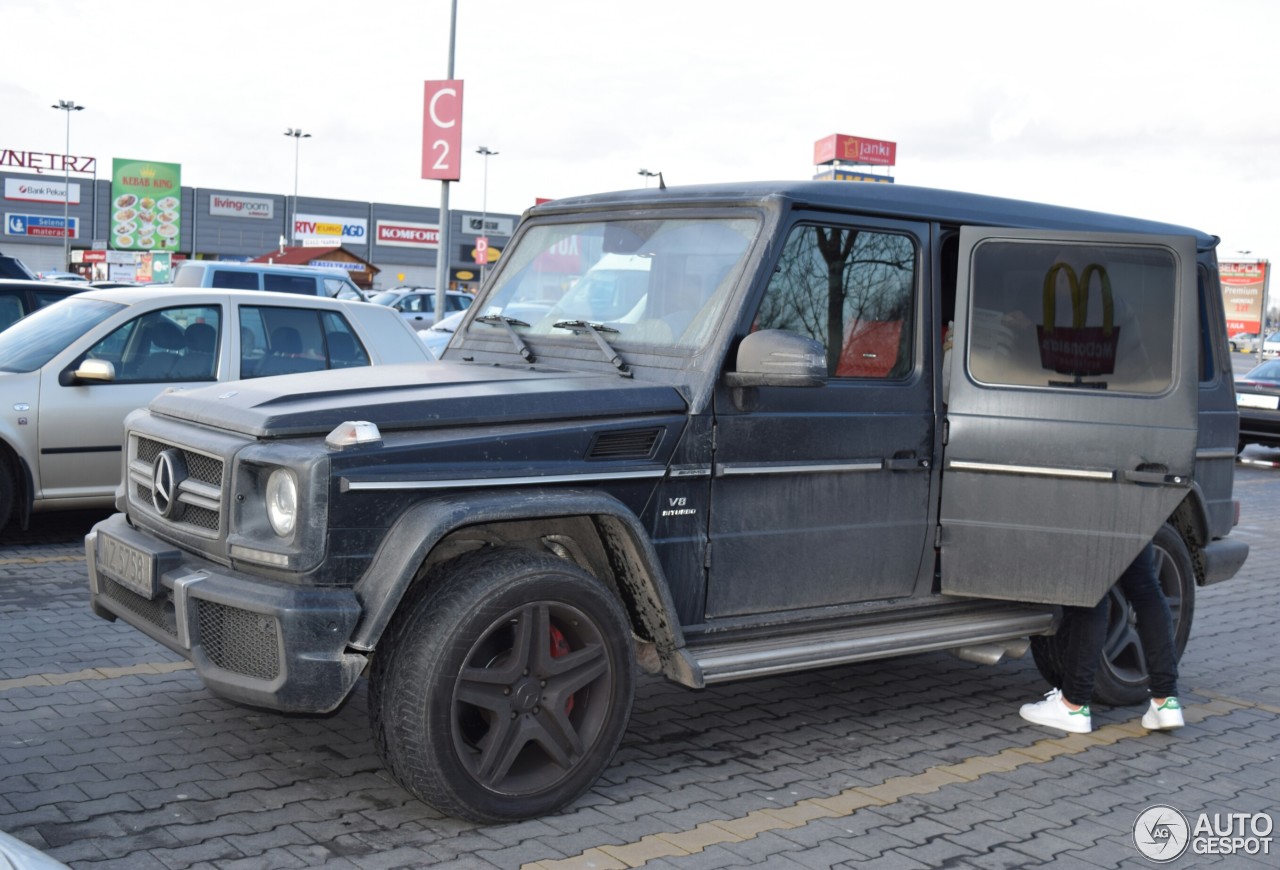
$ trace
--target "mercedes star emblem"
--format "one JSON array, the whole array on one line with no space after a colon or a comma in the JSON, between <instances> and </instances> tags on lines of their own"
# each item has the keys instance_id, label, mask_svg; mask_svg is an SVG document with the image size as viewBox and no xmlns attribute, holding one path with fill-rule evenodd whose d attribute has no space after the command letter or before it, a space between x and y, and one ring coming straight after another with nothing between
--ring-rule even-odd
<instances>
[{"instance_id":1,"label":"mercedes star emblem","mask_svg":"<svg viewBox=\"0 0 1280 870\"><path fill-rule=\"evenodd\" d=\"M178 508L178 491L181 484L187 477L187 471L181 451L169 449L161 452L157 458L154 466L152 492L153 503L159 514L167 519L173 518Z\"/></svg>"}]
</instances>

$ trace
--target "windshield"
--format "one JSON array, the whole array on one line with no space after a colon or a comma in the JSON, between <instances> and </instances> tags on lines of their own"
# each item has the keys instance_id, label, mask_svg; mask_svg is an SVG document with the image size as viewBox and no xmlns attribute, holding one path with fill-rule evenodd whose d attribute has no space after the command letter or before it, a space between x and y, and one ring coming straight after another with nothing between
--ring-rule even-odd
<instances>
[{"instance_id":1,"label":"windshield","mask_svg":"<svg viewBox=\"0 0 1280 870\"><path fill-rule=\"evenodd\" d=\"M0 332L0 371L29 372L39 368L77 339L124 306L117 303L79 297L70 297L33 313Z\"/></svg>"},{"instance_id":2,"label":"windshield","mask_svg":"<svg viewBox=\"0 0 1280 870\"><path fill-rule=\"evenodd\" d=\"M609 345L645 344L692 350L706 343L717 326L741 270L760 221L753 218L655 219L586 222L532 227L523 235L483 303L480 316L504 315L524 340L551 336L592 342L592 333L556 325L579 322L606 329ZM473 323L467 327L467 335L493 336L493 327Z\"/></svg>"}]
</instances>

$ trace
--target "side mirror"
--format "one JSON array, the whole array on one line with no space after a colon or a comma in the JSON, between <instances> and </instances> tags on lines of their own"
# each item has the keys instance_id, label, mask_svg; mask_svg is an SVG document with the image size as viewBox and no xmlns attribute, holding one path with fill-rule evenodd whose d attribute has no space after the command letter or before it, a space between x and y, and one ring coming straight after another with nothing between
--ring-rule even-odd
<instances>
[{"instance_id":1,"label":"side mirror","mask_svg":"<svg viewBox=\"0 0 1280 870\"><path fill-rule=\"evenodd\" d=\"M827 366L825 348L814 339L786 330L761 330L745 337L739 347L736 360L736 371L725 373L726 385L735 388L766 386L801 387L820 387L827 383Z\"/></svg>"},{"instance_id":2,"label":"side mirror","mask_svg":"<svg viewBox=\"0 0 1280 870\"><path fill-rule=\"evenodd\" d=\"M81 383L108 383L114 381L116 377L114 365L110 361L94 359L85 359L80 364L78 368L73 371L64 371L60 381L62 386L69 386Z\"/></svg>"}]
</instances>

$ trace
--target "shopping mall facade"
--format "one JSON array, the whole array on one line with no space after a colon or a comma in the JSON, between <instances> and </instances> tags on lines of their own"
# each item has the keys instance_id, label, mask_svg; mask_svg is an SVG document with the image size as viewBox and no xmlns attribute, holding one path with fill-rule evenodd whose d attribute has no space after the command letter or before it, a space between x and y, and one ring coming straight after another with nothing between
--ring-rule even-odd
<instances>
[{"instance_id":1,"label":"shopping mall facade","mask_svg":"<svg viewBox=\"0 0 1280 870\"><path fill-rule=\"evenodd\" d=\"M352 278L377 290L406 284L432 288L436 285L440 213L438 208L352 201L218 188L194 188L177 184L177 164L72 157L64 169L64 155L0 149L0 183L3 187L4 232L0 236L0 253L22 259L32 271L72 268L90 277L129 280L135 264L149 251L169 251L174 259L251 260L286 246L340 247L377 268L364 280L354 274ZM476 289L480 276L475 256L476 238L488 237L488 262L495 262L513 232L520 215L453 210L450 214L448 272L450 289ZM64 239L64 209L70 226L70 240ZM156 184L154 197L138 185ZM69 265L64 259L64 244L71 254Z\"/></svg>"}]
</instances>

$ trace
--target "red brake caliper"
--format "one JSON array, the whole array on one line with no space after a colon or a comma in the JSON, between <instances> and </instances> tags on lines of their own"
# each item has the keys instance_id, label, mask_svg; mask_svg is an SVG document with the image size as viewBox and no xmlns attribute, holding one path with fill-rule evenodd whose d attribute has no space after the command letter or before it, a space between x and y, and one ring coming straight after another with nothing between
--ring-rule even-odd
<instances>
[{"instance_id":1,"label":"red brake caliper","mask_svg":"<svg viewBox=\"0 0 1280 870\"><path fill-rule=\"evenodd\" d=\"M552 658L557 658L566 655L571 651L569 643L562 632L554 624L550 626L550 654ZM572 711L574 706L574 697L571 695L566 702L565 713L567 717Z\"/></svg>"}]
</instances>

